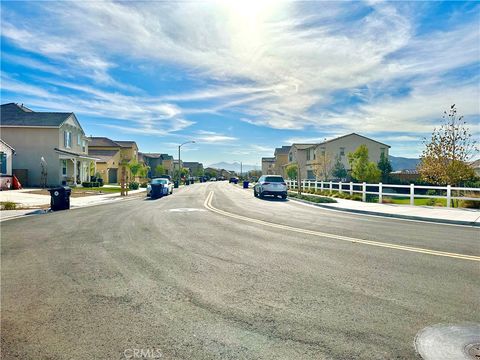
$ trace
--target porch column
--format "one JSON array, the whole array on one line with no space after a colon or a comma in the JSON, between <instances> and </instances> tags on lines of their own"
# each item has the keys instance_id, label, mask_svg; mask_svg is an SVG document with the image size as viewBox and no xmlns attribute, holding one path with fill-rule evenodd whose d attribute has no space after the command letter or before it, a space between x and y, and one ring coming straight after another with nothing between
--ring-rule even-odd
<instances>
[{"instance_id":1,"label":"porch column","mask_svg":"<svg viewBox=\"0 0 480 360\"><path fill-rule=\"evenodd\" d=\"M73 185L76 186L77 184L77 162L76 158L73 158L74 169L73 178Z\"/></svg>"}]
</instances>

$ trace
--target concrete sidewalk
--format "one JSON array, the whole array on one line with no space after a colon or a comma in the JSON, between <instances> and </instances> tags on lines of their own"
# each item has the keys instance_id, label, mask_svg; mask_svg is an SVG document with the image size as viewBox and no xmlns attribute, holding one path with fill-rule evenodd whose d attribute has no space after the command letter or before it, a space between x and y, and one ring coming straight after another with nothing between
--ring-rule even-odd
<instances>
[{"instance_id":1,"label":"concrete sidewalk","mask_svg":"<svg viewBox=\"0 0 480 360\"><path fill-rule=\"evenodd\" d=\"M389 217L413 220L428 221L441 223L476 226L480 226L480 211L475 209L467 209L421 206L369 203L364 202L335 198L338 203L323 203L319 204L306 202L323 208L334 210L345 211L355 213ZM290 200L305 202L305 201L292 198ZM313 194L304 194L308 196Z\"/></svg>"},{"instance_id":2,"label":"concrete sidewalk","mask_svg":"<svg viewBox=\"0 0 480 360\"><path fill-rule=\"evenodd\" d=\"M1 210L0 220L4 220L9 218L13 218L25 215L45 213L45 211L39 208L49 207L50 203L50 195L30 194L28 190L32 191L30 188L25 190L18 190L4 191L0 192L0 201L3 202L10 201L16 203L19 208L27 208L29 209L11 210ZM130 190L127 197L123 197L118 193L77 197L71 197L70 202L71 208L76 208L112 202L119 201L145 195L146 189L142 188L137 190Z\"/></svg>"}]
</instances>

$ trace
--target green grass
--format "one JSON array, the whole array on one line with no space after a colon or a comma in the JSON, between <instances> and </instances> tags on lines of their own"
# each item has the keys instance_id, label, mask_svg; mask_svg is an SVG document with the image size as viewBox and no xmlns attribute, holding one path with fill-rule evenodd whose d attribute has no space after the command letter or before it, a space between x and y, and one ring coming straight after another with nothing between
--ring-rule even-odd
<instances>
[{"instance_id":1,"label":"green grass","mask_svg":"<svg viewBox=\"0 0 480 360\"><path fill-rule=\"evenodd\" d=\"M16 203L10 201L6 201L4 202L0 202L0 207L1 205L2 210L15 210L17 208Z\"/></svg>"},{"instance_id":2,"label":"green grass","mask_svg":"<svg viewBox=\"0 0 480 360\"><path fill-rule=\"evenodd\" d=\"M88 188L80 187L78 188L72 188L72 191L75 192L80 192L93 191L107 193L116 193L121 192L121 188L101 187L96 187Z\"/></svg>"},{"instance_id":3,"label":"green grass","mask_svg":"<svg viewBox=\"0 0 480 360\"><path fill-rule=\"evenodd\" d=\"M415 198L414 201L414 205L419 206L446 206L446 199L439 199L419 198ZM384 195L383 199L394 204L398 204L409 205L410 203L410 198L408 197L385 197ZM435 199L435 205L434 205L430 202Z\"/></svg>"}]
</instances>

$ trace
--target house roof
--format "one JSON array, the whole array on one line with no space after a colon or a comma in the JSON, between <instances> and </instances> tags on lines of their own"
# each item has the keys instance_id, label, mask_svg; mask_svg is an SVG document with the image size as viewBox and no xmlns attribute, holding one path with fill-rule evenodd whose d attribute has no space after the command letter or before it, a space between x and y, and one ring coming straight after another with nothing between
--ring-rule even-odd
<instances>
[{"instance_id":1,"label":"house roof","mask_svg":"<svg viewBox=\"0 0 480 360\"><path fill-rule=\"evenodd\" d=\"M344 135L328 140L318 144L319 145L327 144L327 143L335 141L349 136L355 135L363 138L377 143L385 146L390 148L391 146L380 142L362 135L355 133L352 133Z\"/></svg>"},{"instance_id":2,"label":"house roof","mask_svg":"<svg viewBox=\"0 0 480 360\"><path fill-rule=\"evenodd\" d=\"M275 157L262 157L262 162L264 161L273 162L275 161Z\"/></svg>"},{"instance_id":3,"label":"house roof","mask_svg":"<svg viewBox=\"0 0 480 360\"><path fill-rule=\"evenodd\" d=\"M121 147L128 148L132 147L133 145L136 146L137 146L136 142L134 141L119 141L115 140L114 142L121 146Z\"/></svg>"},{"instance_id":4,"label":"house roof","mask_svg":"<svg viewBox=\"0 0 480 360\"><path fill-rule=\"evenodd\" d=\"M67 113L61 112L35 112L22 105L14 103L1 104L1 126L31 126L58 127L62 125L70 116L75 115L71 112Z\"/></svg>"},{"instance_id":5,"label":"house roof","mask_svg":"<svg viewBox=\"0 0 480 360\"><path fill-rule=\"evenodd\" d=\"M102 160L102 161L99 162L107 162L118 153L119 150L105 150L89 149L89 155L93 155L93 156Z\"/></svg>"},{"instance_id":6,"label":"house roof","mask_svg":"<svg viewBox=\"0 0 480 360\"><path fill-rule=\"evenodd\" d=\"M476 168L480 168L480 159L477 159L477 160L470 162L471 167Z\"/></svg>"},{"instance_id":7,"label":"house roof","mask_svg":"<svg viewBox=\"0 0 480 360\"><path fill-rule=\"evenodd\" d=\"M139 152L139 159L141 155L144 161L145 160L149 158L156 159L169 160L173 160L173 156L167 154L159 153L145 153Z\"/></svg>"},{"instance_id":8,"label":"house roof","mask_svg":"<svg viewBox=\"0 0 480 360\"><path fill-rule=\"evenodd\" d=\"M276 148L274 152L275 155L280 154L288 154L290 150L291 146L281 146L283 147Z\"/></svg>"},{"instance_id":9,"label":"house roof","mask_svg":"<svg viewBox=\"0 0 480 360\"><path fill-rule=\"evenodd\" d=\"M290 147L295 147L300 150L304 150L318 145L319 144L292 144L293 145Z\"/></svg>"},{"instance_id":10,"label":"house roof","mask_svg":"<svg viewBox=\"0 0 480 360\"><path fill-rule=\"evenodd\" d=\"M199 162L183 162L183 164L185 167L194 166L198 166L202 165L203 167L203 164Z\"/></svg>"},{"instance_id":11,"label":"house roof","mask_svg":"<svg viewBox=\"0 0 480 360\"><path fill-rule=\"evenodd\" d=\"M106 137L91 137L89 138L90 140L89 147L120 147L120 145L114 141Z\"/></svg>"}]
</instances>

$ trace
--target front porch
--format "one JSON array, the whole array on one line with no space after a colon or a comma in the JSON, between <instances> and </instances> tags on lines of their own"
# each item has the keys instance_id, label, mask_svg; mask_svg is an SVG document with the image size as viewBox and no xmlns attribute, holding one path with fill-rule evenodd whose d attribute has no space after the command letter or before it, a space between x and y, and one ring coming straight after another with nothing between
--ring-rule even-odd
<instances>
[{"instance_id":1,"label":"front porch","mask_svg":"<svg viewBox=\"0 0 480 360\"><path fill-rule=\"evenodd\" d=\"M88 156L88 155L72 153L60 150L56 150L59 152L60 170L60 183L63 185L67 185L76 186L84 182L89 182L91 179L91 173L96 171L96 158Z\"/></svg>"}]
</instances>

